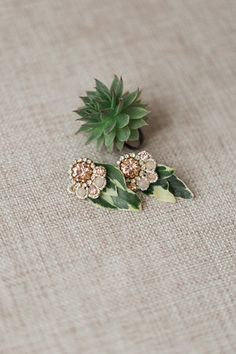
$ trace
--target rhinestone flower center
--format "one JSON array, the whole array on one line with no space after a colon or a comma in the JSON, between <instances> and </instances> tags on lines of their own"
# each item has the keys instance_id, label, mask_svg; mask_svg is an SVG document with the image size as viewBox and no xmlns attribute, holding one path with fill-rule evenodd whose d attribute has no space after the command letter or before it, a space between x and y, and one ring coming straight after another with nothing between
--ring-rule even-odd
<instances>
[{"instance_id":1,"label":"rhinestone flower center","mask_svg":"<svg viewBox=\"0 0 236 354\"><path fill-rule=\"evenodd\" d=\"M120 164L120 168L126 178L132 179L138 176L141 170L141 167L139 163L140 162L135 159L135 158L131 157L124 159Z\"/></svg>"},{"instance_id":2,"label":"rhinestone flower center","mask_svg":"<svg viewBox=\"0 0 236 354\"><path fill-rule=\"evenodd\" d=\"M119 161L117 163L126 180L127 187L133 191L139 190L146 191L151 183L156 183L158 176L155 170L157 165L156 161L152 157L149 153L145 151L141 151L136 156L133 152L120 157Z\"/></svg>"},{"instance_id":3,"label":"rhinestone flower center","mask_svg":"<svg viewBox=\"0 0 236 354\"><path fill-rule=\"evenodd\" d=\"M72 175L73 179L77 182L83 182L83 183L91 179L91 177L93 173L93 168L91 167L91 163L85 162L79 162L75 164L72 170L73 171Z\"/></svg>"}]
</instances>

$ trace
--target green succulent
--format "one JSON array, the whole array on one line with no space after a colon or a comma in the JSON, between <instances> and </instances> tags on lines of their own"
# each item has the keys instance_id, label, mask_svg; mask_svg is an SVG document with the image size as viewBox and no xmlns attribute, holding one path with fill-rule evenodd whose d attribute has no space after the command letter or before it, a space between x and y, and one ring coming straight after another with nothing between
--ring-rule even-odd
<instances>
[{"instance_id":1,"label":"green succulent","mask_svg":"<svg viewBox=\"0 0 236 354\"><path fill-rule=\"evenodd\" d=\"M110 89L100 81L96 79L96 86L94 91L87 91L85 97L81 97L84 104L84 106L74 111L81 117L77 118L83 122L77 133L80 132L85 132L88 136L87 144L91 142L95 142L99 150L103 145L111 152L115 146L120 152L123 148L126 141L139 141L139 129L146 125L147 117L150 112L146 109L147 105L142 103L140 99L141 92L138 88L135 92L128 92L123 93L123 80L115 75L111 85Z\"/></svg>"}]
</instances>

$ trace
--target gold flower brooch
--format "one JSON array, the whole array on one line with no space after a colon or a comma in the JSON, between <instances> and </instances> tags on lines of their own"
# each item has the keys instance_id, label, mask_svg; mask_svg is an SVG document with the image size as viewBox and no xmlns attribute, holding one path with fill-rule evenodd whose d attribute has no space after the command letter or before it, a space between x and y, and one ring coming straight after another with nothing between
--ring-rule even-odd
<instances>
[{"instance_id":1,"label":"gold flower brooch","mask_svg":"<svg viewBox=\"0 0 236 354\"><path fill-rule=\"evenodd\" d=\"M149 153L144 150L136 154L132 153L126 154L117 161L117 168L113 165L109 164L96 163L87 158L81 158L74 161L69 170L70 184L68 188L69 192L75 195L80 199L85 199L93 202L96 206L113 209L139 211L142 209L142 193L154 197L160 201L164 202L175 203L177 197L187 199L193 198L193 194L183 181L177 177L173 168L157 163Z\"/></svg>"}]
</instances>

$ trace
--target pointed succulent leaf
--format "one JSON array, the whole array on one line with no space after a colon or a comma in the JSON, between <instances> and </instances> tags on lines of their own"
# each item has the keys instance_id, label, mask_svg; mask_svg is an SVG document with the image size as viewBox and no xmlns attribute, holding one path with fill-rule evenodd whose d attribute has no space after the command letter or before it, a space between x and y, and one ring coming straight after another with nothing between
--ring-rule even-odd
<instances>
[{"instance_id":1,"label":"pointed succulent leaf","mask_svg":"<svg viewBox=\"0 0 236 354\"><path fill-rule=\"evenodd\" d=\"M124 102L122 98L120 98L117 106L115 110L115 115L117 115L121 112L123 108Z\"/></svg>"},{"instance_id":2,"label":"pointed succulent leaf","mask_svg":"<svg viewBox=\"0 0 236 354\"><path fill-rule=\"evenodd\" d=\"M115 141L115 145L118 150L118 151L122 151L122 150L124 146L124 142L122 141L120 141L116 139Z\"/></svg>"},{"instance_id":3,"label":"pointed succulent leaf","mask_svg":"<svg viewBox=\"0 0 236 354\"><path fill-rule=\"evenodd\" d=\"M140 107L131 107L126 109L126 113L129 114L130 118L133 119L139 119L144 117L148 115L149 111L144 108Z\"/></svg>"},{"instance_id":4,"label":"pointed succulent leaf","mask_svg":"<svg viewBox=\"0 0 236 354\"><path fill-rule=\"evenodd\" d=\"M143 119L135 119L131 120L129 125L130 129L137 129L147 125L146 121Z\"/></svg>"},{"instance_id":5,"label":"pointed succulent leaf","mask_svg":"<svg viewBox=\"0 0 236 354\"><path fill-rule=\"evenodd\" d=\"M105 146L108 147L112 145L114 141L116 135L116 131L114 129L111 133L110 131L110 134L104 136L105 142Z\"/></svg>"},{"instance_id":6,"label":"pointed succulent leaf","mask_svg":"<svg viewBox=\"0 0 236 354\"><path fill-rule=\"evenodd\" d=\"M112 119L114 120L107 120L106 125L105 123L104 135L108 135L111 134L114 129L116 125L116 123L117 123L115 118Z\"/></svg>"},{"instance_id":7,"label":"pointed succulent leaf","mask_svg":"<svg viewBox=\"0 0 236 354\"><path fill-rule=\"evenodd\" d=\"M106 119L113 119L113 117L114 111L109 107L110 108L103 109L101 112L102 121L104 119L108 120Z\"/></svg>"},{"instance_id":8,"label":"pointed succulent leaf","mask_svg":"<svg viewBox=\"0 0 236 354\"><path fill-rule=\"evenodd\" d=\"M96 85L96 89L99 93L101 96L102 97L107 98L105 99L110 99L110 92L108 88L100 81L96 79L95 78Z\"/></svg>"},{"instance_id":9,"label":"pointed succulent leaf","mask_svg":"<svg viewBox=\"0 0 236 354\"><path fill-rule=\"evenodd\" d=\"M98 138L97 138L96 142L96 146L98 150L101 150L102 146L105 144L104 137L103 135L101 136Z\"/></svg>"},{"instance_id":10,"label":"pointed succulent leaf","mask_svg":"<svg viewBox=\"0 0 236 354\"><path fill-rule=\"evenodd\" d=\"M125 141L129 140L130 132L130 128L129 130L128 126L125 127L120 129L117 129L117 136L120 141Z\"/></svg>"},{"instance_id":11,"label":"pointed succulent leaf","mask_svg":"<svg viewBox=\"0 0 236 354\"><path fill-rule=\"evenodd\" d=\"M129 116L127 114L123 113L121 114L120 114L116 117L117 127L118 128L122 128L128 125L129 123Z\"/></svg>"},{"instance_id":12,"label":"pointed succulent leaf","mask_svg":"<svg viewBox=\"0 0 236 354\"><path fill-rule=\"evenodd\" d=\"M84 117L88 116L89 112L90 113L86 107L82 107L80 108L79 108L76 110L73 111L82 117Z\"/></svg>"},{"instance_id":13,"label":"pointed succulent leaf","mask_svg":"<svg viewBox=\"0 0 236 354\"><path fill-rule=\"evenodd\" d=\"M111 154L114 148L114 141L109 145L108 144L107 149Z\"/></svg>"},{"instance_id":14,"label":"pointed succulent leaf","mask_svg":"<svg viewBox=\"0 0 236 354\"><path fill-rule=\"evenodd\" d=\"M86 91L87 96L90 98L92 97L93 98L97 96L97 95L96 91Z\"/></svg>"},{"instance_id":15,"label":"pointed succulent leaf","mask_svg":"<svg viewBox=\"0 0 236 354\"><path fill-rule=\"evenodd\" d=\"M122 76L120 79L115 75L112 83L110 91L113 92L114 92L115 96L119 99L121 97L123 90L123 81Z\"/></svg>"},{"instance_id":16,"label":"pointed succulent leaf","mask_svg":"<svg viewBox=\"0 0 236 354\"><path fill-rule=\"evenodd\" d=\"M138 141L139 139L139 131L137 130L131 130L129 138L129 141Z\"/></svg>"},{"instance_id":17,"label":"pointed succulent leaf","mask_svg":"<svg viewBox=\"0 0 236 354\"><path fill-rule=\"evenodd\" d=\"M90 101L89 97L85 96L80 96L80 99L86 104L88 104Z\"/></svg>"},{"instance_id":18,"label":"pointed succulent leaf","mask_svg":"<svg viewBox=\"0 0 236 354\"><path fill-rule=\"evenodd\" d=\"M115 110L116 105L117 103L116 104L117 101L116 96L114 90L112 90L111 93L111 109L114 110Z\"/></svg>"},{"instance_id":19,"label":"pointed succulent leaf","mask_svg":"<svg viewBox=\"0 0 236 354\"><path fill-rule=\"evenodd\" d=\"M137 99L139 96L141 92L138 88L137 90L131 93L128 93L124 99L124 108L126 108L133 104Z\"/></svg>"},{"instance_id":20,"label":"pointed succulent leaf","mask_svg":"<svg viewBox=\"0 0 236 354\"><path fill-rule=\"evenodd\" d=\"M93 129L93 130L89 132L89 136L85 144L87 145L88 144L92 141L96 140L102 136L103 132L102 128L100 126L99 128Z\"/></svg>"},{"instance_id":21,"label":"pointed succulent leaf","mask_svg":"<svg viewBox=\"0 0 236 354\"><path fill-rule=\"evenodd\" d=\"M81 125L81 126L78 131L79 132L88 132L94 129L95 128L91 127L91 124L85 124Z\"/></svg>"}]
</instances>

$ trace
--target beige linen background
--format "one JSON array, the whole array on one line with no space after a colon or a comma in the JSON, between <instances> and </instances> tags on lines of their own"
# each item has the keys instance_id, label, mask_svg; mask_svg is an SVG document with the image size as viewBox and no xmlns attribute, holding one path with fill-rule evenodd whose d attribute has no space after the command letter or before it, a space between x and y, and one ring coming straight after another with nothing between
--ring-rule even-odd
<instances>
[{"instance_id":1,"label":"beige linen background","mask_svg":"<svg viewBox=\"0 0 236 354\"><path fill-rule=\"evenodd\" d=\"M234 0L99 0L1 0L0 17L1 50L0 57L0 107L1 117L0 144L1 164L0 209L1 213L0 260L1 285L0 330L0 354L39 354L231 354L236 353L236 229L235 225L236 195L236 123L236 4ZM145 131L147 148L159 162L176 167L178 175L190 186L196 196L194 201L180 201L175 205L161 204L149 197L142 214L98 210L87 202L80 202L67 194L67 171L72 159L83 155L105 162L115 162L119 154L97 153L93 146L85 146L85 137L73 134L79 126L72 111L80 104L78 97L93 86L94 76L109 84L114 73L122 74L127 88L134 89L138 86L143 89L143 97L150 105L152 113L149 127Z\"/></svg>"}]
</instances>

